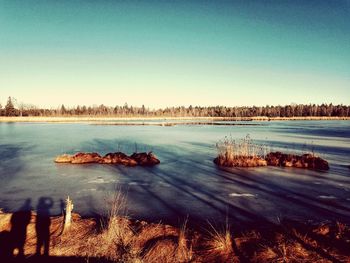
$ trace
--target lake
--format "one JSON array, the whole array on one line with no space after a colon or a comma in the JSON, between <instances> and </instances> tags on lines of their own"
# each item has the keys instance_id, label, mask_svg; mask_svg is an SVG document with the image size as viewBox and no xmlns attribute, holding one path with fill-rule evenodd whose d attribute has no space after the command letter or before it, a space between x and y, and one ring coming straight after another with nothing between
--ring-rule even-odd
<instances>
[{"instance_id":1,"label":"lake","mask_svg":"<svg viewBox=\"0 0 350 263\"><path fill-rule=\"evenodd\" d=\"M288 218L298 220L339 220L350 224L350 128L350 121L272 121L270 122L250 122L245 125L220 126L204 125L147 126L95 125L79 123L67 124L41 123L0 123L0 206L5 211L16 211L21 207L27 198L31 198L31 204L34 210L40 197L49 197L53 199L52 215L61 214L64 199L68 195L73 199L75 206L74 211L86 216L92 216L105 212L115 191L121 191L127 202L127 214L132 218L175 223L181 223L188 217L189 222L221 222L227 220L238 223L270 221L275 222L282 218ZM269 145L271 149L297 153L310 150L330 162L330 171L323 172L292 168L269 167L220 169L212 162L216 155L215 143L226 136L231 136L238 139L245 137L248 133L255 142ZM82 165L58 164L52 162L57 155L65 153L74 153L79 151L104 153L120 151L130 154L135 151L153 151L162 163L154 167L130 167L92 164Z\"/></svg>"}]
</instances>

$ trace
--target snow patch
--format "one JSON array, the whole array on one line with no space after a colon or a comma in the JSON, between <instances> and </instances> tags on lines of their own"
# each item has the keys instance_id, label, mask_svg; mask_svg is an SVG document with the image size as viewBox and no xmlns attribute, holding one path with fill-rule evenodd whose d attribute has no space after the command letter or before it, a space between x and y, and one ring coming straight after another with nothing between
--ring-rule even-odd
<instances>
[{"instance_id":1,"label":"snow patch","mask_svg":"<svg viewBox=\"0 0 350 263\"><path fill-rule=\"evenodd\" d=\"M232 197L255 197L256 195L248 193L230 193L229 196Z\"/></svg>"},{"instance_id":2,"label":"snow patch","mask_svg":"<svg viewBox=\"0 0 350 263\"><path fill-rule=\"evenodd\" d=\"M318 198L325 199L338 199L334 196L330 195L321 195L317 197L320 197Z\"/></svg>"},{"instance_id":3,"label":"snow patch","mask_svg":"<svg viewBox=\"0 0 350 263\"><path fill-rule=\"evenodd\" d=\"M87 183L92 184L96 184L94 183L100 184L105 182L104 179L100 178L96 179L94 179L87 182Z\"/></svg>"}]
</instances>

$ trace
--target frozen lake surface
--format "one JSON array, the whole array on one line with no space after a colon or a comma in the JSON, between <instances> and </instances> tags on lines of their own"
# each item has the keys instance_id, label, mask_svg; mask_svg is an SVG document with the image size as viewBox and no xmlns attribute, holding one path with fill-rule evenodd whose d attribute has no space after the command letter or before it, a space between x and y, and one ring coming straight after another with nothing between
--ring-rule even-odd
<instances>
[{"instance_id":1,"label":"frozen lake surface","mask_svg":"<svg viewBox=\"0 0 350 263\"><path fill-rule=\"evenodd\" d=\"M68 194L75 202L75 211L87 216L92 216L105 210L109 205L108 201L117 187L126 195L129 216L133 218L170 222L183 222L188 215L190 222L206 221L219 222L228 219L233 222L276 221L280 218L323 221L328 220L338 220L350 223L350 121L277 121L275 122L249 122L258 125L239 126L179 125L169 127L155 126L127 126L76 124L28 123L0 123L0 207L7 211L16 211L21 207L27 198L31 198L31 204L34 210L40 197L48 197L53 199L54 203L50 213L56 215L61 213L62 201ZM271 145L271 150L280 150L292 152L313 151L330 162L330 171L322 172L292 168L265 167L259 168L241 168L219 169L212 161L216 154L215 143L227 135L239 139L245 137L248 133L255 142ZM130 154L136 149L140 151L153 151L161 161L160 165L151 168L104 165L80 165L58 164L53 162L55 156L64 153L74 153L79 151L104 153L120 151Z\"/></svg>"}]
</instances>

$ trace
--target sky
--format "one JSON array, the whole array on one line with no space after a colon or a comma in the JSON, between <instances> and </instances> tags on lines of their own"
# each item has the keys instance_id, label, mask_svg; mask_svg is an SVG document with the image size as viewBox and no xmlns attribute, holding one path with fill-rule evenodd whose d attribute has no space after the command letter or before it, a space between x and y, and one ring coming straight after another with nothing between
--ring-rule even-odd
<instances>
[{"instance_id":1,"label":"sky","mask_svg":"<svg viewBox=\"0 0 350 263\"><path fill-rule=\"evenodd\" d=\"M243 106L262 105L283 105L293 103L316 103L350 104L350 0L275 0L255 1L249 0L233 1L157 1L67 0L54 1L44 0L0 0L0 103L5 104L8 96L15 97L18 102L30 103L43 107L56 107L62 104L69 106L84 105L145 105L152 108L170 106L209 105Z\"/></svg>"}]
</instances>

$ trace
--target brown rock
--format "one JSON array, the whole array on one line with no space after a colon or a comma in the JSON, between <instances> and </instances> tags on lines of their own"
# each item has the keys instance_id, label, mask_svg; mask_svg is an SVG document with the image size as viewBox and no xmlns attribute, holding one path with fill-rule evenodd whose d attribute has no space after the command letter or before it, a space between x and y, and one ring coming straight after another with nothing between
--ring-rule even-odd
<instances>
[{"instance_id":1,"label":"brown rock","mask_svg":"<svg viewBox=\"0 0 350 263\"><path fill-rule=\"evenodd\" d=\"M138 165L145 166L152 166L160 163L160 162L152 152L147 153L143 152L144 153L133 153L130 157L136 161Z\"/></svg>"},{"instance_id":2,"label":"brown rock","mask_svg":"<svg viewBox=\"0 0 350 263\"><path fill-rule=\"evenodd\" d=\"M293 167L293 162L290 160L286 160L283 162L283 166L288 167Z\"/></svg>"},{"instance_id":3,"label":"brown rock","mask_svg":"<svg viewBox=\"0 0 350 263\"><path fill-rule=\"evenodd\" d=\"M71 163L72 159L72 156L67 154L62 154L64 155L60 155L56 157L55 162L58 163Z\"/></svg>"},{"instance_id":4,"label":"brown rock","mask_svg":"<svg viewBox=\"0 0 350 263\"><path fill-rule=\"evenodd\" d=\"M127 156L125 158L121 159L120 163L126 166L136 166L138 164L137 161Z\"/></svg>"},{"instance_id":5,"label":"brown rock","mask_svg":"<svg viewBox=\"0 0 350 263\"><path fill-rule=\"evenodd\" d=\"M298 160L297 160L293 163L293 167L300 168L308 168L308 166L305 162L304 164L300 159Z\"/></svg>"},{"instance_id":6,"label":"brown rock","mask_svg":"<svg viewBox=\"0 0 350 263\"><path fill-rule=\"evenodd\" d=\"M247 156L239 156L234 159L230 160L229 160L224 157L220 156L214 159L214 163L218 165L218 166L233 167L252 167L265 166L267 165L267 161L259 157Z\"/></svg>"},{"instance_id":7,"label":"brown rock","mask_svg":"<svg viewBox=\"0 0 350 263\"><path fill-rule=\"evenodd\" d=\"M125 159L129 157L125 154L121 152L117 152L115 153L109 153L104 156L101 160L100 163L113 164L121 164L123 159Z\"/></svg>"},{"instance_id":8,"label":"brown rock","mask_svg":"<svg viewBox=\"0 0 350 263\"><path fill-rule=\"evenodd\" d=\"M113 164L121 164L127 166L134 166L138 165L147 166L151 166L161 163L152 153L134 153L131 157L121 152L117 152L115 153L109 153L102 157L97 153L78 153L72 156L66 154L59 156L55 159L55 162L62 163L82 164L87 163Z\"/></svg>"},{"instance_id":9,"label":"brown rock","mask_svg":"<svg viewBox=\"0 0 350 263\"><path fill-rule=\"evenodd\" d=\"M102 157L97 153L76 153L72 158L72 159L71 163L74 164L94 163L99 163Z\"/></svg>"},{"instance_id":10,"label":"brown rock","mask_svg":"<svg viewBox=\"0 0 350 263\"><path fill-rule=\"evenodd\" d=\"M109 153L107 154L102 158L100 163L113 164L121 164L127 166L136 166L137 164L137 162L130 157L125 154L121 152L118 152L114 153Z\"/></svg>"},{"instance_id":11,"label":"brown rock","mask_svg":"<svg viewBox=\"0 0 350 263\"><path fill-rule=\"evenodd\" d=\"M302 168L314 169L321 170L328 170L329 168L328 162L319 157L315 156L311 154L298 155L284 154L280 152L270 152L266 157L267 164L273 166L291 167Z\"/></svg>"},{"instance_id":12,"label":"brown rock","mask_svg":"<svg viewBox=\"0 0 350 263\"><path fill-rule=\"evenodd\" d=\"M265 160L266 160L268 165L275 166L280 166L280 162L282 154L281 152L276 152L274 153L270 153L266 156Z\"/></svg>"},{"instance_id":13,"label":"brown rock","mask_svg":"<svg viewBox=\"0 0 350 263\"><path fill-rule=\"evenodd\" d=\"M304 154L303 156L302 154L302 159L305 164L306 164L308 168L315 169L324 170L328 170L329 168L328 162L321 158L310 154Z\"/></svg>"}]
</instances>

